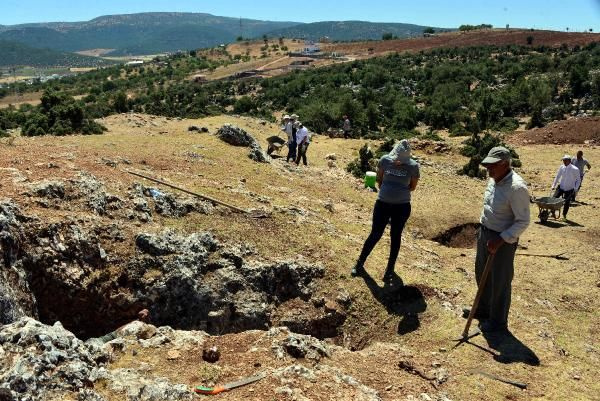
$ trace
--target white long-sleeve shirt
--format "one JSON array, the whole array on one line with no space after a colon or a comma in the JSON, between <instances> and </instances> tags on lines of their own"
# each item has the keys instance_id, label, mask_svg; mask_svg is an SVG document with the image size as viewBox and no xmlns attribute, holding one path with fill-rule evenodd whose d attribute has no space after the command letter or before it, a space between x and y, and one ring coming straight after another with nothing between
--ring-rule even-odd
<instances>
[{"instance_id":1,"label":"white long-sleeve shirt","mask_svg":"<svg viewBox=\"0 0 600 401\"><path fill-rule=\"evenodd\" d=\"M306 138L305 142L308 143L310 142L310 138L309 136L308 129L305 127L301 127L296 133L296 141L299 146L305 138Z\"/></svg>"},{"instance_id":2,"label":"white long-sleeve shirt","mask_svg":"<svg viewBox=\"0 0 600 401\"><path fill-rule=\"evenodd\" d=\"M511 171L501 180L497 182L490 178L484 196L484 204L480 219L480 223L489 229L500 233L500 236L508 243L515 243L528 226L530 222L530 199L527 185L523 179L516 173Z\"/></svg>"},{"instance_id":3,"label":"white long-sleeve shirt","mask_svg":"<svg viewBox=\"0 0 600 401\"><path fill-rule=\"evenodd\" d=\"M580 173L578 168L572 164L564 165L564 164L559 167L556 176L552 185L554 189L559 182L560 187L563 191L578 190L581 182Z\"/></svg>"}]
</instances>

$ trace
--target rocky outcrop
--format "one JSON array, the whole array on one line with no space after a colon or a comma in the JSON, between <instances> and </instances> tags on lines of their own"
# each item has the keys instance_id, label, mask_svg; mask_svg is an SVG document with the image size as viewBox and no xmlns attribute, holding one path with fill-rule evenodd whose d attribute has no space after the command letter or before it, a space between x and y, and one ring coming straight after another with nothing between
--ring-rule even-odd
<instances>
[{"instance_id":1,"label":"rocky outcrop","mask_svg":"<svg viewBox=\"0 0 600 401\"><path fill-rule=\"evenodd\" d=\"M271 160L270 156L265 153L256 139L251 135L242 129L236 126L226 124L217 131L217 137L218 137L225 142L234 146L243 146L251 148L248 157L252 160L263 163L267 163Z\"/></svg>"},{"instance_id":2,"label":"rocky outcrop","mask_svg":"<svg viewBox=\"0 0 600 401\"><path fill-rule=\"evenodd\" d=\"M59 321L52 326L45 325L31 318L23 318L0 329L0 388L9 400L40 401L52 399L65 399L67 394L77 394L78 400L91 401L101 401L106 399L93 389L96 382L101 381L115 394L125 393L128 401L193 400L194 394L183 384L174 384L161 377L148 378L143 369L107 369L115 343L121 342L121 347L125 347L123 340L118 339L111 343L103 344L92 341L85 343L63 328ZM124 335L131 335L140 332L140 327L129 329ZM134 337L128 344L144 340ZM156 328L151 326L156 334Z\"/></svg>"},{"instance_id":3,"label":"rocky outcrop","mask_svg":"<svg viewBox=\"0 0 600 401\"><path fill-rule=\"evenodd\" d=\"M127 245L127 238L118 224L101 225L96 221L69 219L43 226L20 215L15 205L7 204L2 211L2 248L5 264L0 273L4 279L0 286L5 288L0 297L3 307L2 322L9 323L24 315L39 317L44 322L61 321L65 327L83 338L102 336L129 321L143 308L148 308L153 323L185 329L201 329L213 333L237 332L250 329L268 329L272 324L277 310L292 300L301 304L309 303L315 289L315 281L325 274L322 266L285 261L267 263L248 259L255 252L245 244L229 245L220 243L208 232L185 234L170 230L155 233L141 232ZM333 329L318 333L319 337L337 335L335 330L344 322L336 319ZM116 254L108 249L121 241L130 252ZM304 319L305 328L321 327L310 319Z\"/></svg>"},{"instance_id":4,"label":"rocky outcrop","mask_svg":"<svg viewBox=\"0 0 600 401\"><path fill-rule=\"evenodd\" d=\"M203 376L203 370L194 371L192 382L189 374L185 377L164 367L171 366L168 361L175 360L183 366L198 364L195 353L214 341L228 341L220 337L212 337L201 331L183 331L165 327L157 327L137 321L130 323L118 331L115 339L106 343L93 339L83 342L57 323L50 326L29 318L23 318L13 323L0 327L0 396L7 400L40 401L44 400L75 399L79 401L105 401L109 399L121 399L129 401L161 401L166 400L185 401L197 399L192 386L215 380ZM348 399L370 401L380 401L376 390L367 386L334 365L333 355L351 353L340 347L327 344L310 336L294 334L285 328L275 328L264 332L249 331L239 335L231 341L254 344L257 361L254 368L268 374L261 384L261 393L290 395L299 399L310 399L326 392L329 399ZM245 369L244 362L229 361L232 370ZM213 372L221 371L217 366ZM149 365L149 355L153 363Z\"/></svg>"},{"instance_id":5,"label":"rocky outcrop","mask_svg":"<svg viewBox=\"0 0 600 401\"><path fill-rule=\"evenodd\" d=\"M22 225L30 220L22 214L16 204L10 200L2 200L0 204L0 252L2 256L0 263L0 324L6 324L24 316L37 316L35 300L31 292L25 271L20 260L23 246L26 241L26 233Z\"/></svg>"}]
</instances>

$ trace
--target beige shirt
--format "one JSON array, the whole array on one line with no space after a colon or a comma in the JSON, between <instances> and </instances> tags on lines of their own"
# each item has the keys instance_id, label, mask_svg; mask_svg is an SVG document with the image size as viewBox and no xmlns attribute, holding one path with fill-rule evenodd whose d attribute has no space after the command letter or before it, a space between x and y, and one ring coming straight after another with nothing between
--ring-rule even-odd
<instances>
[{"instance_id":1,"label":"beige shirt","mask_svg":"<svg viewBox=\"0 0 600 401\"><path fill-rule=\"evenodd\" d=\"M484 201L483 208L480 219L480 223L491 230L499 232L501 237L508 243L515 243L528 226L530 222L530 198L526 183L517 173L512 171L497 183L490 177L484 196Z\"/></svg>"}]
</instances>

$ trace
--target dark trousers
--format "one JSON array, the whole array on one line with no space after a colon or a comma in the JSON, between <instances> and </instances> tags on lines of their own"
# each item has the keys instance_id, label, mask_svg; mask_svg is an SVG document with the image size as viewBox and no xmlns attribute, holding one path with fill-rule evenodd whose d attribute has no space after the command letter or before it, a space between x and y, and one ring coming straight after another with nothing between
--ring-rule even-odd
<instances>
[{"instance_id":1,"label":"dark trousers","mask_svg":"<svg viewBox=\"0 0 600 401\"><path fill-rule=\"evenodd\" d=\"M572 196L571 199L572 202L575 202L576 198L576 196L581 189L582 184L584 177L584 175L581 175L580 178L580 182L579 187L577 192L574 191Z\"/></svg>"},{"instance_id":2,"label":"dark trousers","mask_svg":"<svg viewBox=\"0 0 600 401\"><path fill-rule=\"evenodd\" d=\"M290 159L294 161L296 157L296 151L297 145L295 141L292 141L292 142L288 144L288 153L286 159L286 161L289 161Z\"/></svg>"},{"instance_id":3,"label":"dark trousers","mask_svg":"<svg viewBox=\"0 0 600 401\"><path fill-rule=\"evenodd\" d=\"M492 320L494 324L501 326L507 326L509 312L511 301L511 285L514 273L514 258L517 247L517 243L511 244L505 243L500 247L496 253L476 312L479 317L483 319L488 318ZM499 238L499 233L481 226L478 233L477 242L477 251L475 263L475 271L477 284L479 285L489 253L487 247L487 241L494 240Z\"/></svg>"},{"instance_id":4,"label":"dark trousers","mask_svg":"<svg viewBox=\"0 0 600 401\"><path fill-rule=\"evenodd\" d=\"M351 130L343 130L343 134L345 139L347 139L351 137Z\"/></svg>"},{"instance_id":5,"label":"dark trousers","mask_svg":"<svg viewBox=\"0 0 600 401\"><path fill-rule=\"evenodd\" d=\"M556 198L558 198L562 196L564 197L565 201L563 209L563 217L566 218L568 212L570 207L571 201L573 200L574 194L574 189L567 191L565 191L559 186L556 190L553 196Z\"/></svg>"},{"instance_id":6,"label":"dark trousers","mask_svg":"<svg viewBox=\"0 0 600 401\"><path fill-rule=\"evenodd\" d=\"M377 243L381 238L388 223L390 223L390 235L391 239L390 252L387 266L387 270L393 270L400 249L402 232L411 212L411 207L410 203L396 204L391 204L377 200L374 207L371 232L364 244L363 248L358 260L358 264L362 266Z\"/></svg>"},{"instance_id":7,"label":"dark trousers","mask_svg":"<svg viewBox=\"0 0 600 401\"><path fill-rule=\"evenodd\" d=\"M306 152L309 145L309 143L299 144L298 147L297 154L295 162L298 165L300 163L300 159L302 159L304 165L307 165L307 161Z\"/></svg>"}]
</instances>

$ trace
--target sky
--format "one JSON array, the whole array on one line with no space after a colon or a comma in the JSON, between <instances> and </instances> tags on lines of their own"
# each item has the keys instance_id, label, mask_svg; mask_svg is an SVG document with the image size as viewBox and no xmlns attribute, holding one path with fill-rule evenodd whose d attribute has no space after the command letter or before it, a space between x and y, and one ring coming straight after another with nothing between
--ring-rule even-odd
<instances>
[{"instance_id":1,"label":"sky","mask_svg":"<svg viewBox=\"0 0 600 401\"><path fill-rule=\"evenodd\" d=\"M396 22L438 27L457 27L463 24L491 24L495 27L504 27L507 23L512 27L561 30L580 31L591 29L600 32L600 0L398 0L345 0L345 2L320 0L301 0L296 2L269 0L264 1L254 0L102 0L98 1L50 0L1 0L0 24L7 25L34 22L85 21L104 15L159 11L186 12L202 12L222 16L278 21L315 22L320 21L359 20L375 22Z\"/></svg>"}]
</instances>

